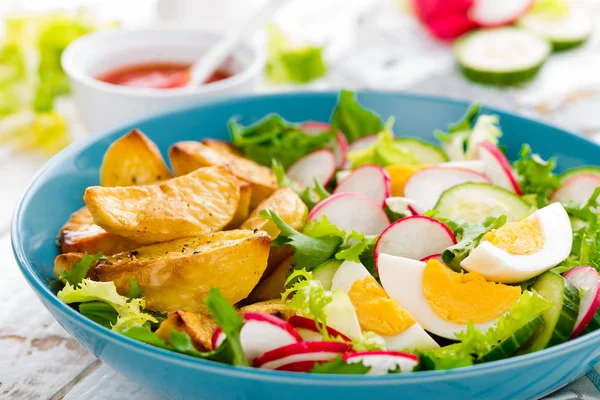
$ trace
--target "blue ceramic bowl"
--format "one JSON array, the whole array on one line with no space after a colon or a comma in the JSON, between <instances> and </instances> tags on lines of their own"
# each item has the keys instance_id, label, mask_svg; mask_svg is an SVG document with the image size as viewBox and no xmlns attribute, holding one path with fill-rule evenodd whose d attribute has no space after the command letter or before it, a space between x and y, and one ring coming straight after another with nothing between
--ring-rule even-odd
<instances>
[{"instance_id":1,"label":"blue ceramic bowl","mask_svg":"<svg viewBox=\"0 0 600 400\"><path fill-rule=\"evenodd\" d=\"M150 118L76 143L48 162L32 181L18 207L12 226L12 239L15 255L24 276L46 306L65 329L106 364L131 379L171 399L312 399L461 399L533 399L552 392L581 376L600 360L600 332L596 332L547 350L519 357L461 369L380 376L309 375L241 368L200 360L159 349L119 335L87 319L57 299L48 285L57 251L54 243L57 232L72 212L83 206L82 195L86 187L98 184L99 169L104 152L113 141L134 127L139 128L155 141L165 156L173 142L184 140L199 140L206 137L227 139L226 121L233 115L240 115L243 123L250 123L273 111L292 121L318 120L327 121L336 102L337 93L302 93L245 97L218 101ZM544 157L557 156L561 170L585 164L595 164L600 158L600 147L583 138L554 127L496 110L484 108L483 112L493 112L499 114L504 135L501 143L506 146L509 158L515 159L522 143L528 143ZM461 117L468 106L463 102L397 93L359 93L360 102L384 117L392 116L396 118L395 132L433 141L432 132Z\"/></svg>"}]
</instances>

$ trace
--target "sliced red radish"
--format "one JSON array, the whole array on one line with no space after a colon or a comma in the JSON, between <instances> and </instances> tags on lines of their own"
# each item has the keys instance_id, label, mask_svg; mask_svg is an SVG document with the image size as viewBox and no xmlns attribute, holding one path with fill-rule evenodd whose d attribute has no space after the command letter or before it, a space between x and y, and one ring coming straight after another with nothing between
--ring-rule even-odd
<instances>
[{"instance_id":1,"label":"sliced red radish","mask_svg":"<svg viewBox=\"0 0 600 400\"><path fill-rule=\"evenodd\" d=\"M413 214L412 209L411 211L411 206L417 204L413 200L403 197L389 197L385 199L386 206L393 212L399 214L407 215L409 216Z\"/></svg>"},{"instance_id":2,"label":"sliced red radish","mask_svg":"<svg viewBox=\"0 0 600 400\"><path fill-rule=\"evenodd\" d=\"M340 130L336 134L336 139L332 146L333 150L336 160L337 167L340 168L346 164L346 155L348 151L349 146L345 136ZM301 124L298 129L310 135L312 135L324 132L328 132L333 128L330 124L322 122L315 121L312 121Z\"/></svg>"},{"instance_id":3,"label":"sliced red radish","mask_svg":"<svg viewBox=\"0 0 600 400\"><path fill-rule=\"evenodd\" d=\"M378 138L378 134L369 134L371 135L364 136L356 140L349 145L348 151L350 152L364 149L370 146L376 142Z\"/></svg>"},{"instance_id":4,"label":"sliced red radish","mask_svg":"<svg viewBox=\"0 0 600 400\"><path fill-rule=\"evenodd\" d=\"M376 203L365 195L357 193L336 193L321 202L315 206L308 216L308 220L321 220L323 216L326 216L329 222L344 230L349 231L355 230L363 233L367 235L379 235L390 223L388 218L381 205Z\"/></svg>"},{"instance_id":5,"label":"sliced red radish","mask_svg":"<svg viewBox=\"0 0 600 400\"><path fill-rule=\"evenodd\" d=\"M440 254L432 254L421 259L420 261L426 262L433 259L434 260L436 260L443 264L446 264L443 262L442 255Z\"/></svg>"},{"instance_id":6,"label":"sliced red radish","mask_svg":"<svg viewBox=\"0 0 600 400\"><path fill-rule=\"evenodd\" d=\"M395 371L399 368L401 372L411 372L418 363L418 357L413 354L396 351L367 351L365 352L358 352L344 355L343 359L348 363L354 363L361 362L367 367L371 367L367 375L381 375L386 374L391 371Z\"/></svg>"},{"instance_id":7,"label":"sliced red radish","mask_svg":"<svg viewBox=\"0 0 600 400\"><path fill-rule=\"evenodd\" d=\"M304 365L304 372L313 368L315 363L321 363L331 361L343 354L351 350L351 345L338 342L332 342L318 341L316 342L305 342L295 343L272 350L255 359L253 365L256 367L266 369L300 371L299 365Z\"/></svg>"},{"instance_id":8,"label":"sliced red radish","mask_svg":"<svg viewBox=\"0 0 600 400\"><path fill-rule=\"evenodd\" d=\"M426 22L426 26L429 32L434 36L440 39L447 40L452 40L477 27L477 24L468 17L466 13L454 13L437 17Z\"/></svg>"},{"instance_id":9,"label":"sliced red radish","mask_svg":"<svg viewBox=\"0 0 600 400\"><path fill-rule=\"evenodd\" d=\"M577 337L583 331L593 318L600 305L600 276L596 270L590 266L578 266L565 274L564 278L574 285L580 292L580 304L578 317L571 338Z\"/></svg>"},{"instance_id":10,"label":"sliced red radish","mask_svg":"<svg viewBox=\"0 0 600 400\"><path fill-rule=\"evenodd\" d=\"M466 14L469 8L472 6L473 0L412 0L412 5L416 15L422 22L426 22L436 18L442 17L446 15L459 13Z\"/></svg>"},{"instance_id":11,"label":"sliced red radish","mask_svg":"<svg viewBox=\"0 0 600 400\"><path fill-rule=\"evenodd\" d=\"M288 319L289 323L293 326L303 339L305 341L322 341L322 335L313 319L300 316L293 316ZM331 327L327 326L326 329L328 333L331 337L338 337L348 342L352 340L345 335Z\"/></svg>"},{"instance_id":12,"label":"sliced red radish","mask_svg":"<svg viewBox=\"0 0 600 400\"><path fill-rule=\"evenodd\" d=\"M495 185L513 192L518 195L522 195L522 192L514 174L506 157L499 148L490 142L485 141L479 144L479 156L484 163L485 173L486 177Z\"/></svg>"},{"instance_id":13,"label":"sliced red radish","mask_svg":"<svg viewBox=\"0 0 600 400\"><path fill-rule=\"evenodd\" d=\"M556 201L564 203L572 201L580 203L585 203L591 196L596 188L600 186L600 178L599 176L587 173L583 173L572 176L565 181L560 188L555 191L551 197L551 201Z\"/></svg>"},{"instance_id":14,"label":"sliced red radish","mask_svg":"<svg viewBox=\"0 0 600 400\"><path fill-rule=\"evenodd\" d=\"M291 324L281 319L269 314L249 312L244 314L244 322L240 335L240 339L244 353L248 361L251 362L257 357L262 355L267 352L287 345L297 343L303 340ZM218 327L214 333L212 339L212 344L214 349L219 347L226 337L225 333Z\"/></svg>"},{"instance_id":15,"label":"sliced red radish","mask_svg":"<svg viewBox=\"0 0 600 400\"><path fill-rule=\"evenodd\" d=\"M459 168L471 170L480 174L484 174L485 170L484 164L482 160L466 160L462 161L452 161L438 164L437 167L452 168Z\"/></svg>"},{"instance_id":16,"label":"sliced red radish","mask_svg":"<svg viewBox=\"0 0 600 400\"><path fill-rule=\"evenodd\" d=\"M352 172L352 170L348 170L350 169L346 170L339 170L336 174L336 178L337 182L341 182L342 181L349 176Z\"/></svg>"},{"instance_id":17,"label":"sliced red radish","mask_svg":"<svg viewBox=\"0 0 600 400\"><path fill-rule=\"evenodd\" d=\"M511 24L526 13L532 6L534 0L475 0L473 6L469 11L469 18L482 27L494 27Z\"/></svg>"},{"instance_id":18,"label":"sliced red radish","mask_svg":"<svg viewBox=\"0 0 600 400\"><path fill-rule=\"evenodd\" d=\"M391 183L389 173L383 168L376 165L364 165L352 171L351 174L342 181L338 183L334 193L346 193L344 192L360 193L372 199L375 203L379 204L383 207L385 199L389 197L391 193Z\"/></svg>"},{"instance_id":19,"label":"sliced red radish","mask_svg":"<svg viewBox=\"0 0 600 400\"><path fill-rule=\"evenodd\" d=\"M446 168L434 167L419 171L411 176L404 187L404 195L417 203L410 207L419 214L431 209L435 206L441 194L449 188L462 183L471 182L478 182L489 183L489 180L483 175L468 169L458 168Z\"/></svg>"},{"instance_id":20,"label":"sliced red radish","mask_svg":"<svg viewBox=\"0 0 600 400\"><path fill-rule=\"evenodd\" d=\"M382 253L416 260L420 260L433 254L439 254L452 245L456 244L456 239L452 231L444 224L432 218L421 216L409 216L401 219L395 222L386 229L380 236L375 245L375 262L377 266L378 255Z\"/></svg>"},{"instance_id":21,"label":"sliced red radish","mask_svg":"<svg viewBox=\"0 0 600 400\"><path fill-rule=\"evenodd\" d=\"M328 149L320 149L308 154L298 160L291 165L286 172L287 176L301 185L310 187L314 186L315 179L323 186L327 185L333 177L336 169L336 160L333 152Z\"/></svg>"}]
</instances>

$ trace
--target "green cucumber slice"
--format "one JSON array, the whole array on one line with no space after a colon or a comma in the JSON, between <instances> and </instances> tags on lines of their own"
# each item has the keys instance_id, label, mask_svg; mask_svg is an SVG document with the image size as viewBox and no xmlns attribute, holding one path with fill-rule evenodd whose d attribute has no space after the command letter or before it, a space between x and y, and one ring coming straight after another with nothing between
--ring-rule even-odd
<instances>
[{"instance_id":1,"label":"green cucumber slice","mask_svg":"<svg viewBox=\"0 0 600 400\"><path fill-rule=\"evenodd\" d=\"M533 352L547 348L568 341L573 331L578 315L580 299L578 289L560 275L550 271L540 275L531 288L547 300L552 301L553 305L549 308L543 311L541 315L544 319L544 323L534 334L522 350L523 353Z\"/></svg>"},{"instance_id":2,"label":"green cucumber slice","mask_svg":"<svg viewBox=\"0 0 600 400\"><path fill-rule=\"evenodd\" d=\"M489 216L498 217L502 215L506 215L509 221L518 221L529 215L532 210L532 205L517 195L505 189L486 183L481 183L469 182L454 186L443 192L434 208L440 213L436 216L457 221L462 220L473 223L479 223Z\"/></svg>"},{"instance_id":3,"label":"green cucumber slice","mask_svg":"<svg viewBox=\"0 0 600 400\"><path fill-rule=\"evenodd\" d=\"M538 315L520 328L515 331L512 335L501 342L487 353L478 359L479 362L488 362L508 358L515 354L520 347L525 344L534 333L541 327L544 322L542 315Z\"/></svg>"},{"instance_id":4,"label":"green cucumber slice","mask_svg":"<svg viewBox=\"0 0 600 400\"><path fill-rule=\"evenodd\" d=\"M548 42L542 38L524 29L512 27L478 30L459 39L454 47L454 51L463 74L469 79L475 82L502 86L515 85L528 81L536 76L551 52L551 48Z\"/></svg>"},{"instance_id":5,"label":"green cucumber slice","mask_svg":"<svg viewBox=\"0 0 600 400\"><path fill-rule=\"evenodd\" d=\"M541 12L535 12L527 14L518 21L518 25L549 41L552 45L555 52L568 50L579 46L587 41L591 34L593 29L593 22L591 18L583 9L571 6L566 14L558 17Z\"/></svg>"},{"instance_id":6,"label":"green cucumber slice","mask_svg":"<svg viewBox=\"0 0 600 400\"><path fill-rule=\"evenodd\" d=\"M588 174L595 175L600 177L600 167L592 166L582 166L584 167L579 167L568 170L563 173L560 177L561 182L563 183L570 178L577 175L582 174Z\"/></svg>"},{"instance_id":7,"label":"green cucumber slice","mask_svg":"<svg viewBox=\"0 0 600 400\"><path fill-rule=\"evenodd\" d=\"M448 161L448 158L442 150L436 146L416 138L397 138L395 141L398 147L414 154L418 163L423 164L437 164Z\"/></svg>"},{"instance_id":8,"label":"green cucumber slice","mask_svg":"<svg viewBox=\"0 0 600 400\"><path fill-rule=\"evenodd\" d=\"M320 281L324 289L331 290L333 277L342 263L342 260L329 260L317 266L313 271L313 278Z\"/></svg>"}]
</instances>

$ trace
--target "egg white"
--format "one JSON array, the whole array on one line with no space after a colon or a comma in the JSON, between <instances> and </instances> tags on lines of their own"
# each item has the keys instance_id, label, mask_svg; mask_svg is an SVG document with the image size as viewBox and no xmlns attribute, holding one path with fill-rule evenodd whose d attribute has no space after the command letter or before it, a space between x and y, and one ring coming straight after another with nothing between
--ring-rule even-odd
<instances>
[{"instance_id":1,"label":"egg white","mask_svg":"<svg viewBox=\"0 0 600 400\"><path fill-rule=\"evenodd\" d=\"M572 230L569 218L563 206L559 203L554 203L535 212L525 219L538 218L544 240L542 248L534 253L523 255L513 254L486 241L482 241L461 263L461 267L468 271L479 273L489 280L504 283L514 283L521 282L536 276L552 268L567 258L571 252L572 242Z\"/></svg>"}]
</instances>

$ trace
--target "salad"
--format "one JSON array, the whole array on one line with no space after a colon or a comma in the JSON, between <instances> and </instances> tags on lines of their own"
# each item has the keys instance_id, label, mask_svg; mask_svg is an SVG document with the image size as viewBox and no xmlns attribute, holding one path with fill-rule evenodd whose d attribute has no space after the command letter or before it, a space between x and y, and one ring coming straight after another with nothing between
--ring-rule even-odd
<instances>
[{"instance_id":1,"label":"salad","mask_svg":"<svg viewBox=\"0 0 600 400\"><path fill-rule=\"evenodd\" d=\"M480 113L479 104L472 105L461 120L434 134L437 145L393 131L393 119L385 121L358 103L353 92L342 91L329 123L314 121L292 123L273 113L246 127L235 117L229 121L231 143L210 139L175 143L169 150L170 170L154 142L135 129L109 146L100 169L100 185L88 187L84 194L85 207L73 213L57 235L60 252L55 261L57 297L97 323L137 341L194 357L235 365L283 371L338 374L382 374L460 368L542 350L596 330L600 325L600 219L597 211L600 192L600 167L586 166L555 175L556 160L544 160L525 143L516 161L509 162L504 154L499 116Z\"/></svg>"}]
</instances>

